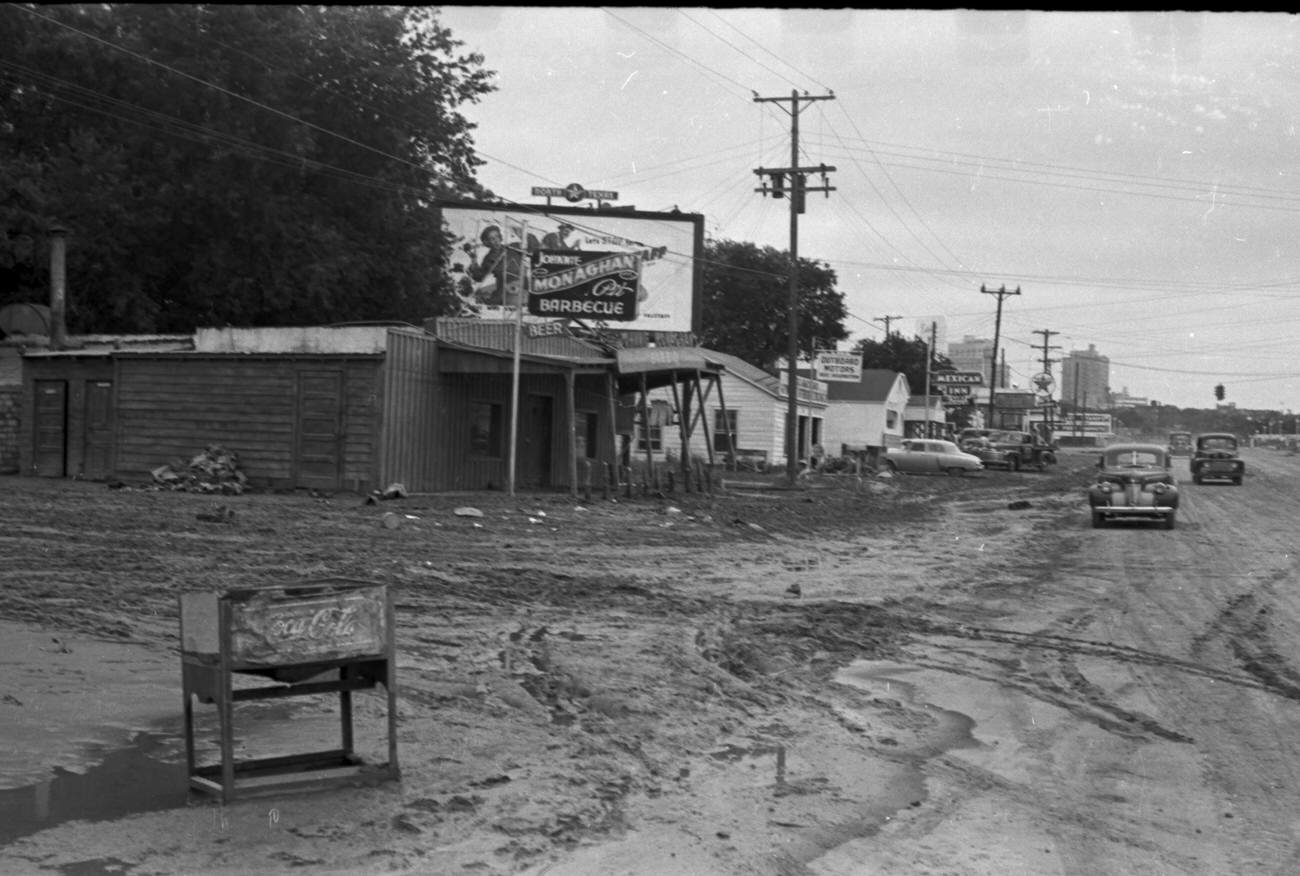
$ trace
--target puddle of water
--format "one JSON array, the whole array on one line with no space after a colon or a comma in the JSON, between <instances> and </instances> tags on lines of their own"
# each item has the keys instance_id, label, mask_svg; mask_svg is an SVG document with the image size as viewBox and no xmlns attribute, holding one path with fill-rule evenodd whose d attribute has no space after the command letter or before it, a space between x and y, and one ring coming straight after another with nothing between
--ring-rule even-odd
<instances>
[{"instance_id":1,"label":"puddle of water","mask_svg":"<svg viewBox=\"0 0 1300 876\"><path fill-rule=\"evenodd\" d=\"M185 763L164 763L153 756L168 754L170 737L153 734L139 734L130 747L109 753L100 764L81 774L58 768L49 780L21 788L0 791L0 845L68 821L115 819L129 814L183 807L189 798Z\"/></svg>"}]
</instances>

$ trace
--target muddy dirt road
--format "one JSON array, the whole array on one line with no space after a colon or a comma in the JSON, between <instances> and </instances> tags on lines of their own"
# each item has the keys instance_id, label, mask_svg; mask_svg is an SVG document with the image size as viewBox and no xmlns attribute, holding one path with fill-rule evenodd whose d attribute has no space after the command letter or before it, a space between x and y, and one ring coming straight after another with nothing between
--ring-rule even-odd
<instances>
[{"instance_id":1,"label":"muddy dirt road","mask_svg":"<svg viewBox=\"0 0 1300 876\"><path fill-rule=\"evenodd\" d=\"M1183 485L1179 529L1089 528L1082 490L1091 457L1068 454L1054 472L811 483L797 491L730 488L716 495L576 502L568 496L426 495L366 506L358 496L213 496L5 478L0 513L0 734L0 873L161 873L790 874L1292 873L1300 869L1300 786L1292 766L1300 755L1300 621L1292 521L1300 518L1300 457L1247 449L1244 486ZM219 804L183 792L176 593L330 576L388 582L398 606L400 784ZM337 729L331 703L303 697L292 707L242 704L240 755L293 752ZM358 741L381 747L382 701L360 696Z\"/></svg>"},{"instance_id":2,"label":"muddy dirt road","mask_svg":"<svg viewBox=\"0 0 1300 876\"><path fill-rule=\"evenodd\" d=\"M1023 594L990 587L969 629L917 636L887 665L846 673L879 691L892 679L906 691L906 700L962 715L971 720L973 745L949 751L925 764L930 799L868 840L844 845L812 869L821 873L1128 873L1278 874L1300 872L1300 602L1294 520L1300 519L1300 464L1294 456L1247 451L1249 476L1244 487L1194 485L1181 467L1183 503L1178 530L1168 534L1141 524L1090 530L1082 514L1068 520L1057 538L1044 539L1043 551L1060 558ZM935 615L948 615L951 602L940 597Z\"/></svg>"}]
</instances>

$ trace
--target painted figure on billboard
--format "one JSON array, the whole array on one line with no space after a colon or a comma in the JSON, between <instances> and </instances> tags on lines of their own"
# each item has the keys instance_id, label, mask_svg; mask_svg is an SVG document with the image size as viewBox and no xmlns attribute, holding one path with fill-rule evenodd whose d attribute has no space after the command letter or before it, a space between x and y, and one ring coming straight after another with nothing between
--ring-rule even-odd
<instances>
[{"instance_id":1,"label":"painted figure on billboard","mask_svg":"<svg viewBox=\"0 0 1300 876\"><path fill-rule=\"evenodd\" d=\"M577 241L570 240L569 237L575 229L573 225L566 223L561 223L556 231L546 234L542 241L542 248L550 250L569 250L581 248Z\"/></svg>"},{"instance_id":2,"label":"painted figure on billboard","mask_svg":"<svg viewBox=\"0 0 1300 876\"><path fill-rule=\"evenodd\" d=\"M475 284L472 288L474 300L490 305L517 305L520 301L525 265L524 255L515 248L507 247L499 226L489 225L480 233L480 244L487 249L480 259L477 246L468 242L462 246L471 259L464 271Z\"/></svg>"}]
</instances>

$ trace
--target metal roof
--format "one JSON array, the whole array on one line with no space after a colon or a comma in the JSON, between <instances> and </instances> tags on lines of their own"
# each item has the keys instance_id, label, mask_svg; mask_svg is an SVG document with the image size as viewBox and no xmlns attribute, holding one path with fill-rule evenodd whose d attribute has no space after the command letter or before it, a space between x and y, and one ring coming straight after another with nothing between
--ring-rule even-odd
<instances>
[{"instance_id":1,"label":"metal roof","mask_svg":"<svg viewBox=\"0 0 1300 876\"><path fill-rule=\"evenodd\" d=\"M441 317L426 321L425 329L438 338L465 347L473 347L491 351L513 353L516 334L515 321L474 318L455 318ZM608 364L610 360L608 353L597 345L565 334L535 336L526 322L520 334L520 355L538 356L589 365L598 361Z\"/></svg>"}]
</instances>

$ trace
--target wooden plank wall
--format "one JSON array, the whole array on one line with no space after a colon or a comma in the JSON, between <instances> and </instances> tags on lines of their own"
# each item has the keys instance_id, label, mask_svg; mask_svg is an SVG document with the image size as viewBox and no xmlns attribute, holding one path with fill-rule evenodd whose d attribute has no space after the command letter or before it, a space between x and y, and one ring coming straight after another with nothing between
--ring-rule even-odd
<instances>
[{"instance_id":1,"label":"wooden plank wall","mask_svg":"<svg viewBox=\"0 0 1300 876\"><path fill-rule=\"evenodd\" d=\"M147 478L153 469L177 459L187 461L213 443L238 454L241 468L255 487L295 487L295 425L297 421L297 376L300 371L342 370L344 378L344 463L341 488L361 490L372 489L376 470L379 382L383 359L379 356L273 356L180 354L169 356L115 356L117 389L115 475L125 479Z\"/></svg>"}]
</instances>

